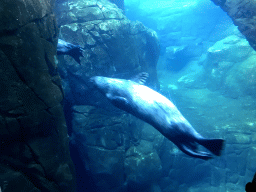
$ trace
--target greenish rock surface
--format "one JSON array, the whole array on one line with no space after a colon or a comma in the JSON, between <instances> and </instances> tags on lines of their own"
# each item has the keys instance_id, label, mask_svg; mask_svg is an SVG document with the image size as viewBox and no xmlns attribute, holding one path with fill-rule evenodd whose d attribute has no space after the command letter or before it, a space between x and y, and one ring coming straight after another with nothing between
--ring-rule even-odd
<instances>
[{"instance_id":1,"label":"greenish rock surface","mask_svg":"<svg viewBox=\"0 0 256 192\"><path fill-rule=\"evenodd\" d=\"M212 47L209 48L206 57L201 61L205 71L204 74L205 78L207 78L206 87L212 90L218 90L222 92L226 95L234 98L245 95L255 96L255 87L256 85L254 80L256 64L254 64L256 59L255 52L251 47L247 41L243 38L233 35L215 43Z\"/></svg>"},{"instance_id":2,"label":"greenish rock surface","mask_svg":"<svg viewBox=\"0 0 256 192\"><path fill-rule=\"evenodd\" d=\"M75 177L73 164L70 157L69 150L67 130L61 103L63 99L63 93L60 78L57 72L57 66L54 61L56 54L57 36L58 32L55 17L52 12L52 6L55 1L44 1L1 1L0 6L5 8L0 10L0 85L1 89L0 96L0 138L1 142L0 152L1 156L0 161L0 189L5 192L34 191L75 191Z\"/></svg>"},{"instance_id":3,"label":"greenish rock surface","mask_svg":"<svg viewBox=\"0 0 256 192\"><path fill-rule=\"evenodd\" d=\"M249 53L253 51L250 46L247 40L238 36L234 35L231 35L221 40L216 42L213 46L208 49L208 58L210 62L214 63L218 63L222 61L231 62L238 62L242 61L247 57Z\"/></svg>"},{"instance_id":4,"label":"greenish rock surface","mask_svg":"<svg viewBox=\"0 0 256 192\"><path fill-rule=\"evenodd\" d=\"M227 75L225 82L225 85L229 91L235 95L240 96L245 94L248 95L255 97L255 93L256 84L255 80L256 68L256 64L255 66L256 57L254 53L253 55L252 55L242 62L233 67Z\"/></svg>"}]
</instances>

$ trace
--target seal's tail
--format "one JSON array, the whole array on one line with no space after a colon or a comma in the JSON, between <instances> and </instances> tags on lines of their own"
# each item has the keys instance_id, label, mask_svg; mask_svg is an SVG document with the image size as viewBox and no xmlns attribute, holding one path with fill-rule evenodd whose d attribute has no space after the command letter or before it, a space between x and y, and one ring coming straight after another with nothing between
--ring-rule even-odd
<instances>
[{"instance_id":1,"label":"seal's tail","mask_svg":"<svg viewBox=\"0 0 256 192\"><path fill-rule=\"evenodd\" d=\"M224 146L224 140L222 139L207 139L203 138L205 139L200 139L198 142L199 144L203 146L214 154L214 155L219 156L221 155L222 150Z\"/></svg>"},{"instance_id":2,"label":"seal's tail","mask_svg":"<svg viewBox=\"0 0 256 192\"><path fill-rule=\"evenodd\" d=\"M178 143L177 145L181 151L182 151L186 154L192 157L198 158L200 159L207 160L213 158L212 154L206 152L200 151L195 150L197 149L192 149L190 145L187 144L189 143Z\"/></svg>"},{"instance_id":3,"label":"seal's tail","mask_svg":"<svg viewBox=\"0 0 256 192\"><path fill-rule=\"evenodd\" d=\"M222 139L206 139L202 137L199 138L195 141L197 142L193 141L192 142L188 139L183 139L182 142L175 142L173 143L177 145L177 147L186 154L193 157L198 158L205 160L207 160L213 158L212 152L215 155L220 156L224 145L224 140ZM201 145L207 149L211 152L211 153L205 152L203 151L198 151L197 149L196 142L197 143Z\"/></svg>"}]
</instances>

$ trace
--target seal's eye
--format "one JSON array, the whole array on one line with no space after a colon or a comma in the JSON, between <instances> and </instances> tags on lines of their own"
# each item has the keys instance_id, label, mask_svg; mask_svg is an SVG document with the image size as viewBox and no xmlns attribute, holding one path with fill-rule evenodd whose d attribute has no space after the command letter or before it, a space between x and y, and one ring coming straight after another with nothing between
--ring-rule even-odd
<instances>
[{"instance_id":1,"label":"seal's eye","mask_svg":"<svg viewBox=\"0 0 256 192\"><path fill-rule=\"evenodd\" d=\"M90 84L91 83L94 83L94 77L93 77L89 79Z\"/></svg>"}]
</instances>

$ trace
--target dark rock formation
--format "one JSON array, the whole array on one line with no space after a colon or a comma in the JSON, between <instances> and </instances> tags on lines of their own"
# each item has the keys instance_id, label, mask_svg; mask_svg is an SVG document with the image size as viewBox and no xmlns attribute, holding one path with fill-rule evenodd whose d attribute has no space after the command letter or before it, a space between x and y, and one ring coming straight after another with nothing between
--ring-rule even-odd
<instances>
[{"instance_id":1,"label":"dark rock formation","mask_svg":"<svg viewBox=\"0 0 256 192\"><path fill-rule=\"evenodd\" d=\"M58 4L56 10L58 23L60 24L60 37L66 41L74 44L78 44L86 50L83 53L84 57L81 58L81 65L77 64L70 56L59 57L59 68L63 83L66 101L70 106L66 105L66 117L69 118L69 125L73 127L69 134L72 134L72 147L78 151L77 154L73 154L73 158L76 165L80 162L79 166L76 170L82 170L77 177L80 183L77 189L83 191L85 186L92 191L119 191L125 192L130 182L136 182L137 185L144 184L151 185L151 181L159 177L161 171L161 163L157 153L154 150L153 159L148 152L144 154L141 151L138 160L145 157L145 161L140 165L144 165L133 175L140 174L139 170L147 170L141 175L145 175L157 171L159 174L153 174L144 179L131 180L132 174L129 170L136 169L132 156L130 147L136 145L140 145L142 122L120 111L113 111L113 107L102 98L100 94L89 90L85 82L92 76L97 75L108 76L120 78L130 78L140 72L145 71L149 73L150 77L147 84L154 88L159 88L156 73L156 66L159 54L159 46L156 33L142 25L140 22L132 22L125 17L122 10L118 9L116 5L105 0L91 1L78 1L71 5L67 4ZM105 110L85 105L91 105L103 107ZM84 182L90 179L94 181L86 184ZM145 166L148 163L152 163L150 167ZM126 154L127 150L130 152Z\"/></svg>"},{"instance_id":2,"label":"dark rock formation","mask_svg":"<svg viewBox=\"0 0 256 192\"><path fill-rule=\"evenodd\" d=\"M0 146L0 191L6 192L35 191L74 191L75 189L73 165L69 154L68 139L65 121L61 103L63 99L63 93L55 62L57 39L57 28L55 18L52 12L52 6L55 1L43 0L36 0L34 1L0 1L0 8L0 53Z\"/></svg>"},{"instance_id":3,"label":"dark rock formation","mask_svg":"<svg viewBox=\"0 0 256 192\"><path fill-rule=\"evenodd\" d=\"M128 151L126 153L125 166L125 171L127 179L127 182L131 185L142 184L146 184L150 182L154 182L158 179L160 178L162 171L161 161L158 155L156 150L154 149L153 144L152 142L144 140L142 140L139 146L134 146L130 147Z\"/></svg>"},{"instance_id":4,"label":"dark rock formation","mask_svg":"<svg viewBox=\"0 0 256 192\"><path fill-rule=\"evenodd\" d=\"M256 4L255 0L212 0L215 4L221 7L224 11L228 13L228 14L232 19L235 25L237 25L240 31L246 38L252 47L256 50L256 27L255 29L256 23L255 19L256 13Z\"/></svg>"},{"instance_id":5,"label":"dark rock formation","mask_svg":"<svg viewBox=\"0 0 256 192\"><path fill-rule=\"evenodd\" d=\"M76 167L81 170L84 166L85 171L78 176L78 180L85 180L87 173L91 176L93 182L80 185L78 185L78 191L83 191L85 186L92 189L95 187L95 191L99 192L116 191L125 191L125 185L124 187L125 178L124 169L125 151L130 145L131 139L129 131L132 129L135 124L129 124L131 120L127 115L122 113L118 114L114 114L109 111L107 111L88 106L75 106L73 116L73 127L72 142L76 149L78 147L78 153L83 162L82 167ZM75 165L78 157L73 156Z\"/></svg>"}]
</instances>

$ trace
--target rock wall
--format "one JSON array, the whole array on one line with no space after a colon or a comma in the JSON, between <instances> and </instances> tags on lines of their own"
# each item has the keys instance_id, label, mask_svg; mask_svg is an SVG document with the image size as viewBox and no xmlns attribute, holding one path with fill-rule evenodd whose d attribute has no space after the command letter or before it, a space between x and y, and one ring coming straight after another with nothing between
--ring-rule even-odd
<instances>
[{"instance_id":1,"label":"rock wall","mask_svg":"<svg viewBox=\"0 0 256 192\"><path fill-rule=\"evenodd\" d=\"M232 19L235 25L237 25L240 31L246 38L255 51L256 49L256 29L255 27L256 23L255 19L256 11L256 1L254 0L212 0L215 4L221 7L224 11L228 13L228 14Z\"/></svg>"},{"instance_id":2,"label":"rock wall","mask_svg":"<svg viewBox=\"0 0 256 192\"><path fill-rule=\"evenodd\" d=\"M75 178L73 164L70 157L69 151L67 131L62 107L63 93L60 80L55 62L58 31L56 24L55 17L52 13L52 6L55 1L43 0L37 0L33 1L27 0L25 1L0 1L0 8L0 29L0 115L0 191L6 192L35 191L75 191Z\"/></svg>"}]
</instances>

